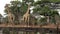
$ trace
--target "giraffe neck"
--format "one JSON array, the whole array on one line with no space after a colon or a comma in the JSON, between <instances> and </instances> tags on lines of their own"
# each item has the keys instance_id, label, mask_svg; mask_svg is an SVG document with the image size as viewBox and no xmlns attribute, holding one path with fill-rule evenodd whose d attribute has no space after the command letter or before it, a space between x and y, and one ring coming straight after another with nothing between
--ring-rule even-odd
<instances>
[{"instance_id":1,"label":"giraffe neck","mask_svg":"<svg viewBox=\"0 0 60 34\"><path fill-rule=\"evenodd\" d=\"M7 7L8 14L12 13L10 12L11 10Z\"/></svg>"},{"instance_id":2,"label":"giraffe neck","mask_svg":"<svg viewBox=\"0 0 60 34\"><path fill-rule=\"evenodd\" d=\"M28 8L26 13L30 14L30 5L28 5Z\"/></svg>"}]
</instances>

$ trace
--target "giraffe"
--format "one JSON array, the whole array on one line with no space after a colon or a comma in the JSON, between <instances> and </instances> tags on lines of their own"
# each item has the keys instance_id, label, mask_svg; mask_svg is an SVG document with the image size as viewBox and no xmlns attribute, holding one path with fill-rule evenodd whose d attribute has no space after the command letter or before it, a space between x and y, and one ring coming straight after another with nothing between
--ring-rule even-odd
<instances>
[{"instance_id":1,"label":"giraffe","mask_svg":"<svg viewBox=\"0 0 60 34\"><path fill-rule=\"evenodd\" d=\"M13 14L11 13L11 9L9 8L9 4L5 4L7 5L5 7L8 12L7 11L8 15L8 20L10 24L13 24L14 20L15 19Z\"/></svg>"},{"instance_id":2,"label":"giraffe","mask_svg":"<svg viewBox=\"0 0 60 34\"><path fill-rule=\"evenodd\" d=\"M30 13L30 4L28 4L28 8L27 11L23 16L23 20L26 24L27 21L28 25L29 25Z\"/></svg>"}]
</instances>

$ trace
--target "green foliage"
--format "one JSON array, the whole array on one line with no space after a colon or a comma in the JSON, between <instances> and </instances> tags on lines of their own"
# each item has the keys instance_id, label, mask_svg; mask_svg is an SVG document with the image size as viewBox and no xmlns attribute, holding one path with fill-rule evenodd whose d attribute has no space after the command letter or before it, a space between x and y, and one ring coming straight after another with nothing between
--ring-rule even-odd
<instances>
[{"instance_id":1,"label":"green foliage","mask_svg":"<svg viewBox=\"0 0 60 34\"><path fill-rule=\"evenodd\" d=\"M15 17L15 22L16 20L18 24L19 21L18 18L19 20L19 16L23 15L21 14L22 12L20 8L21 6L21 2L19 1L11 1L11 4L9 5L10 7L8 8L12 10L10 11ZM5 8L5 13L9 14L8 13L8 12Z\"/></svg>"},{"instance_id":2,"label":"green foliage","mask_svg":"<svg viewBox=\"0 0 60 34\"><path fill-rule=\"evenodd\" d=\"M11 13L13 13L14 15L18 14L16 15L23 15L27 10L27 6L26 2L32 2L34 2L34 0L30 0L26 1L28 0L22 0L25 1L25 2L16 1L12 1L10 2L11 4L10 5L12 6L8 7L12 10ZM5 13L7 13L7 10L5 8Z\"/></svg>"},{"instance_id":3,"label":"green foliage","mask_svg":"<svg viewBox=\"0 0 60 34\"><path fill-rule=\"evenodd\" d=\"M59 2L60 2L60 0L42 0L40 1L47 2L56 2L54 3Z\"/></svg>"},{"instance_id":4,"label":"green foliage","mask_svg":"<svg viewBox=\"0 0 60 34\"><path fill-rule=\"evenodd\" d=\"M11 7L8 7L12 10L10 11L15 17L15 21L14 22L15 24L19 24L19 18L25 14L27 10L28 6L27 3L28 1L28 3L31 2L31 7L33 4L34 0L24 0L21 2L17 0L18 1L11 1L9 6ZM7 10L6 9L3 11L7 14L8 14Z\"/></svg>"},{"instance_id":5,"label":"green foliage","mask_svg":"<svg viewBox=\"0 0 60 34\"><path fill-rule=\"evenodd\" d=\"M13 29L13 34L18 34L18 31L14 30Z\"/></svg>"},{"instance_id":6,"label":"green foliage","mask_svg":"<svg viewBox=\"0 0 60 34\"><path fill-rule=\"evenodd\" d=\"M46 17L47 16L51 17L49 16L54 16L55 17L55 15L59 15L58 11L54 10L49 7L49 5L42 4L46 1L50 1L48 0L43 0L41 1L35 2L35 6L34 4L35 8L33 9L33 13L37 13L41 15L44 15ZM53 18L52 17L52 22L55 22L55 18ZM42 21L45 19L41 20ZM41 5L42 5L42 6L41 7ZM47 17L47 19L48 19L48 18ZM43 21L43 23L44 23L44 22Z\"/></svg>"},{"instance_id":7,"label":"green foliage","mask_svg":"<svg viewBox=\"0 0 60 34\"><path fill-rule=\"evenodd\" d=\"M46 22L46 18L42 18L41 17L40 22Z\"/></svg>"},{"instance_id":8,"label":"green foliage","mask_svg":"<svg viewBox=\"0 0 60 34\"><path fill-rule=\"evenodd\" d=\"M47 18L45 17L46 18L42 18L39 20L41 25L46 25L47 24L46 21L47 23Z\"/></svg>"},{"instance_id":9,"label":"green foliage","mask_svg":"<svg viewBox=\"0 0 60 34\"><path fill-rule=\"evenodd\" d=\"M4 29L3 30L3 34L10 34L9 30L6 28Z\"/></svg>"},{"instance_id":10,"label":"green foliage","mask_svg":"<svg viewBox=\"0 0 60 34\"><path fill-rule=\"evenodd\" d=\"M51 16L50 22L56 24L56 21L54 16Z\"/></svg>"},{"instance_id":11,"label":"green foliage","mask_svg":"<svg viewBox=\"0 0 60 34\"><path fill-rule=\"evenodd\" d=\"M17 1L11 1L11 3L9 8L12 10L10 11L12 13L15 15L16 13L18 13L18 15L22 12L20 11L20 7L19 7L21 5L21 2L18 1L18 2ZM7 13L7 10L5 9L5 13ZM18 5L19 5L19 6Z\"/></svg>"},{"instance_id":12,"label":"green foliage","mask_svg":"<svg viewBox=\"0 0 60 34\"><path fill-rule=\"evenodd\" d=\"M20 16L23 16L26 12L28 7L27 3L31 2L31 7L32 5L36 8L33 9L33 13L37 13L41 15L48 16L52 16L59 15L57 11L50 9L49 5L43 5L43 3L50 2L58 2L59 0L58 1L54 0L55 1L51 0L43 0L35 2L33 1L35 0L23 0L22 2L18 1L13 1L9 2L12 3L10 5L12 6L8 7L12 10L11 13L15 15L15 22L16 22L20 21L18 20ZM5 13L7 13L8 14L6 9L5 8ZM45 19L40 20L43 21Z\"/></svg>"},{"instance_id":13,"label":"green foliage","mask_svg":"<svg viewBox=\"0 0 60 34\"><path fill-rule=\"evenodd\" d=\"M3 16L0 14L0 23L1 25L3 21L2 18Z\"/></svg>"},{"instance_id":14,"label":"green foliage","mask_svg":"<svg viewBox=\"0 0 60 34\"><path fill-rule=\"evenodd\" d=\"M4 24L8 24L8 20L9 22L8 17L7 15L4 19L4 23L3 21Z\"/></svg>"},{"instance_id":15,"label":"green foliage","mask_svg":"<svg viewBox=\"0 0 60 34\"><path fill-rule=\"evenodd\" d=\"M21 10L22 11L22 15L26 13L28 7L26 3L23 2L21 5L20 11Z\"/></svg>"},{"instance_id":16,"label":"green foliage","mask_svg":"<svg viewBox=\"0 0 60 34\"><path fill-rule=\"evenodd\" d=\"M60 0L49 0L52 2L60 2Z\"/></svg>"},{"instance_id":17,"label":"green foliage","mask_svg":"<svg viewBox=\"0 0 60 34\"><path fill-rule=\"evenodd\" d=\"M17 14L15 13L20 14L21 13L20 9L21 5L21 2L19 1L11 1L11 5L10 9L11 9L13 14Z\"/></svg>"},{"instance_id":18,"label":"green foliage","mask_svg":"<svg viewBox=\"0 0 60 34\"><path fill-rule=\"evenodd\" d=\"M33 9L35 11L32 13L39 13L40 15L49 16L58 15L58 12L54 10L50 9L51 8L47 5L48 6L44 6L42 7L38 5L37 7Z\"/></svg>"},{"instance_id":19,"label":"green foliage","mask_svg":"<svg viewBox=\"0 0 60 34\"><path fill-rule=\"evenodd\" d=\"M32 2L33 4L34 0L23 0L21 1L28 2Z\"/></svg>"}]
</instances>

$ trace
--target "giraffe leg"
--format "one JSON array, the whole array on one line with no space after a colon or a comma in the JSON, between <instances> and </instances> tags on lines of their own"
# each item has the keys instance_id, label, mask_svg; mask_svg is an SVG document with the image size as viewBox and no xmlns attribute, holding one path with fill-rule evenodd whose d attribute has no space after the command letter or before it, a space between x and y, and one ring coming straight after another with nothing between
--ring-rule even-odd
<instances>
[{"instance_id":1,"label":"giraffe leg","mask_svg":"<svg viewBox=\"0 0 60 34\"><path fill-rule=\"evenodd\" d=\"M25 18L25 22L28 26L28 21L26 16Z\"/></svg>"},{"instance_id":2,"label":"giraffe leg","mask_svg":"<svg viewBox=\"0 0 60 34\"><path fill-rule=\"evenodd\" d=\"M9 16L8 18L8 24L10 21Z\"/></svg>"},{"instance_id":3,"label":"giraffe leg","mask_svg":"<svg viewBox=\"0 0 60 34\"><path fill-rule=\"evenodd\" d=\"M26 22L28 27L28 17L26 17Z\"/></svg>"},{"instance_id":4,"label":"giraffe leg","mask_svg":"<svg viewBox=\"0 0 60 34\"><path fill-rule=\"evenodd\" d=\"M23 17L23 21L25 22L25 17Z\"/></svg>"},{"instance_id":5,"label":"giraffe leg","mask_svg":"<svg viewBox=\"0 0 60 34\"><path fill-rule=\"evenodd\" d=\"M10 22L10 18L8 16L8 22Z\"/></svg>"},{"instance_id":6,"label":"giraffe leg","mask_svg":"<svg viewBox=\"0 0 60 34\"><path fill-rule=\"evenodd\" d=\"M29 16L28 18L28 27L29 25Z\"/></svg>"},{"instance_id":7,"label":"giraffe leg","mask_svg":"<svg viewBox=\"0 0 60 34\"><path fill-rule=\"evenodd\" d=\"M15 17L13 14L13 22L14 24Z\"/></svg>"},{"instance_id":8,"label":"giraffe leg","mask_svg":"<svg viewBox=\"0 0 60 34\"><path fill-rule=\"evenodd\" d=\"M26 22L26 20L24 16L23 15L23 20L25 24Z\"/></svg>"},{"instance_id":9,"label":"giraffe leg","mask_svg":"<svg viewBox=\"0 0 60 34\"><path fill-rule=\"evenodd\" d=\"M23 16L23 20L25 23L25 18Z\"/></svg>"},{"instance_id":10,"label":"giraffe leg","mask_svg":"<svg viewBox=\"0 0 60 34\"><path fill-rule=\"evenodd\" d=\"M14 17L11 17L11 24L14 25L13 20Z\"/></svg>"},{"instance_id":11,"label":"giraffe leg","mask_svg":"<svg viewBox=\"0 0 60 34\"><path fill-rule=\"evenodd\" d=\"M10 16L10 24L12 24L12 21Z\"/></svg>"},{"instance_id":12,"label":"giraffe leg","mask_svg":"<svg viewBox=\"0 0 60 34\"><path fill-rule=\"evenodd\" d=\"M11 15L10 18L10 24L13 24L13 21Z\"/></svg>"},{"instance_id":13,"label":"giraffe leg","mask_svg":"<svg viewBox=\"0 0 60 34\"><path fill-rule=\"evenodd\" d=\"M27 18L25 18L25 23L27 23Z\"/></svg>"},{"instance_id":14,"label":"giraffe leg","mask_svg":"<svg viewBox=\"0 0 60 34\"><path fill-rule=\"evenodd\" d=\"M9 16L8 17L8 25L11 24L11 20Z\"/></svg>"},{"instance_id":15,"label":"giraffe leg","mask_svg":"<svg viewBox=\"0 0 60 34\"><path fill-rule=\"evenodd\" d=\"M9 24L8 22L9 25L11 21L10 16L8 20L9 20Z\"/></svg>"}]
</instances>

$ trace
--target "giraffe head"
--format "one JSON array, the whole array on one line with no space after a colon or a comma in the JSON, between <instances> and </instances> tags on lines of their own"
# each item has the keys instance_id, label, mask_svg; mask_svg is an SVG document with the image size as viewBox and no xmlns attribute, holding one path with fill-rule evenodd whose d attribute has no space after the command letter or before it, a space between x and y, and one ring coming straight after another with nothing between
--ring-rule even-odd
<instances>
[{"instance_id":1,"label":"giraffe head","mask_svg":"<svg viewBox=\"0 0 60 34\"><path fill-rule=\"evenodd\" d=\"M5 8L8 8L10 5L11 4L7 4L6 3Z\"/></svg>"},{"instance_id":2,"label":"giraffe head","mask_svg":"<svg viewBox=\"0 0 60 34\"><path fill-rule=\"evenodd\" d=\"M6 4L5 7L5 8L9 13L11 11L10 6L10 4Z\"/></svg>"}]
</instances>

